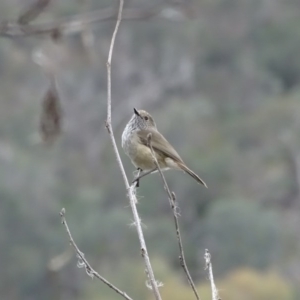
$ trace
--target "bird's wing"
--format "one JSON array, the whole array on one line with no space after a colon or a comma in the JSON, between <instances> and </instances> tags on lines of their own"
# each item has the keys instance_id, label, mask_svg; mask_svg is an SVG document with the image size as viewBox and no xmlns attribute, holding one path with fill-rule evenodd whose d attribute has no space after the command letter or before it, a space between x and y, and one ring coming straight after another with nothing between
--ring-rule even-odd
<instances>
[{"instance_id":1,"label":"bird's wing","mask_svg":"<svg viewBox=\"0 0 300 300\"><path fill-rule=\"evenodd\" d=\"M148 143L147 138L149 133L153 134L152 135L151 142L152 148L156 151L163 153L166 156L171 158L175 161L179 162L183 162L181 158L177 152L171 145L164 137L164 136L160 134L157 130L147 129L143 129L145 130L139 130L137 133L140 140L144 145L148 146Z\"/></svg>"}]
</instances>

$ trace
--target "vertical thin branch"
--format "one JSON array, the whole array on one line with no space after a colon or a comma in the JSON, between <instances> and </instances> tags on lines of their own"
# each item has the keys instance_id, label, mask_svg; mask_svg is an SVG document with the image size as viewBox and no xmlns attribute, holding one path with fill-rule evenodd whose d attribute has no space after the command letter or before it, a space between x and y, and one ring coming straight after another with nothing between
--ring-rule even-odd
<instances>
[{"instance_id":1,"label":"vertical thin branch","mask_svg":"<svg viewBox=\"0 0 300 300\"><path fill-rule=\"evenodd\" d=\"M179 258L180 264L184 271L187 277L189 283L194 293L197 300L200 300L200 297L196 289L195 285L191 276L188 269L185 259L182 241L181 236L178 219L178 214L176 210L177 209L176 202L176 196L174 192L171 192L168 185L164 175L159 165L156 157L153 150L151 142L151 140L152 136L150 132L147 137L148 146L150 147L152 154L153 159L163 181L165 189L168 195L170 205L173 213L174 219L177 238L179 247L179 251L180 253Z\"/></svg>"},{"instance_id":2,"label":"vertical thin branch","mask_svg":"<svg viewBox=\"0 0 300 300\"><path fill-rule=\"evenodd\" d=\"M136 194L136 185L130 186L120 156L116 143L112 127L111 118L111 64L114 45L119 26L122 18L122 13L124 2L124 0L120 0L117 22L113 33L109 50L108 58L107 63L107 114L106 127L110 136L111 141L116 158L127 190L134 219L135 224L137 229L138 236L141 248L141 254L144 259L145 264L146 268L146 272L150 282L150 284L156 300L161 300L161 297L158 288L157 282L156 282L148 253L144 236L142 229L141 223L136 206L137 201Z\"/></svg>"},{"instance_id":3,"label":"vertical thin branch","mask_svg":"<svg viewBox=\"0 0 300 300\"><path fill-rule=\"evenodd\" d=\"M84 253L80 251L72 236L69 228L65 218L65 209L63 208L60 213L61 219L62 224L64 225L68 235L70 242L70 243L74 248L77 254L78 262L77 266L81 268L84 267L85 269L87 274L91 277L95 277L97 278L112 289L117 293L122 296L126 299L129 300L133 300L127 294L119 289L103 277L97 272L93 269L89 263L85 258Z\"/></svg>"},{"instance_id":4,"label":"vertical thin branch","mask_svg":"<svg viewBox=\"0 0 300 300\"><path fill-rule=\"evenodd\" d=\"M206 264L206 268L204 269L208 269L209 274L209 278L211 285L212 296L212 300L221 300L221 298L219 296L218 291L215 284L213 274L211 259L211 256L208 250L206 248L204 257Z\"/></svg>"}]
</instances>

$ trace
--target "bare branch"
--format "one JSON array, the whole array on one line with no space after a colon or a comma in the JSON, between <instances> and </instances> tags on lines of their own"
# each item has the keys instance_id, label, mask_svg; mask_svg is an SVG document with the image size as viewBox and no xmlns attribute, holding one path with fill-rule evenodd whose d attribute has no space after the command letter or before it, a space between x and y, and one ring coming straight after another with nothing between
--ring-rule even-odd
<instances>
[{"instance_id":1,"label":"bare branch","mask_svg":"<svg viewBox=\"0 0 300 300\"><path fill-rule=\"evenodd\" d=\"M209 278L211 285L212 296L212 300L221 300L221 298L219 296L218 291L215 284L213 274L211 259L211 256L208 250L206 248L204 257L206 264L205 270L206 269L208 269L209 274Z\"/></svg>"},{"instance_id":2,"label":"bare branch","mask_svg":"<svg viewBox=\"0 0 300 300\"><path fill-rule=\"evenodd\" d=\"M119 152L116 143L112 127L111 116L111 64L113 51L115 40L122 17L122 13L124 2L124 0L120 0L118 16L115 28L113 33L109 50L108 58L107 63L107 114L106 127L108 131L111 141L116 158L127 190L134 219L136 226L141 248L141 254L144 259L145 264L146 268L146 273L149 279L152 290L156 299L157 300L162 300L158 289L158 285L155 279L153 271L147 249L146 244L143 233L140 218L136 206L137 201L136 194L136 183L130 186L127 178L123 164L121 160Z\"/></svg>"},{"instance_id":3,"label":"bare branch","mask_svg":"<svg viewBox=\"0 0 300 300\"><path fill-rule=\"evenodd\" d=\"M178 219L178 215L176 203L176 196L174 192L171 192L168 185L164 175L159 165L152 146L151 141L152 135L150 132L147 137L147 143L151 150L153 159L156 166L159 172L164 184L164 187L168 195L170 205L173 213L176 232L179 247L179 251L180 253L179 258L180 264L184 271L187 277L189 283L194 293L197 300L200 300L200 297L196 289L195 285L191 276L188 269L185 259L182 241L181 236Z\"/></svg>"},{"instance_id":4,"label":"bare branch","mask_svg":"<svg viewBox=\"0 0 300 300\"><path fill-rule=\"evenodd\" d=\"M91 278L95 277L97 278L116 292L124 298L128 300L133 300L127 294L119 289L103 277L97 272L93 269L89 263L85 258L84 253L80 251L73 238L65 218L65 208L63 208L60 213L61 219L62 224L64 225L66 230L69 237L70 243L74 248L77 254L78 262L78 267L84 267L86 271L86 272Z\"/></svg>"},{"instance_id":5,"label":"bare branch","mask_svg":"<svg viewBox=\"0 0 300 300\"><path fill-rule=\"evenodd\" d=\"M36 35L53 35L51 34L68 35L78 33L84 30L87 24L97 23L103 21L116 20L117 16L117 10L113 7L108 7L108 8L68 17L63 18L59 20L29 25L27 23L37 17L39 13L41 13L44 8L33 13L28 11L28 15L24 14L20 17L18 22L12 21L0 21L0 36L9 37L31 36ZM122 17L123 20L145 20L153 18L157 18L177 21L191 17L183 11L178 12L183 15L183 18L177 18L172 14L167 13L163 7L159 8L156 7L140 9L134 8L125 8ZM41 1L46 3L46 0Z\"/></svg>"},{"instance_id":6,"label":"bare branch","mask_svg":"<svg viewBox=\"0 0 300 300\"><path fill-rule=\"evenodd\" d=\"M20 24L19 22L9 21L4 21L0 22L0 36L11 37L25 36L40 35L46 35L51 34L54 32L60 32L60 35L64 35L73 34L80 32L84 29L87 24L91 24L96 23L102 21L115 20L117 16L116 10L112 7L108 7L108 8L64 18L60 20L55 21L29 25L27 24ZM150 18L158 14L157 8L154 9L126 9L124 18L128 20L142 20Z\"/></svg>"},{"instance_id":7,"label":"bare branch","mask_svg":"<svg viewBox=\"0 0 300 300\"><path fill-rule=\"evenodd\" d=\"M33 4L26 8L23 13L21 13L18 19L18 23L23 24L21 25L27 24L37 18L45 9L49 4L52 1L50 0L36 0Z\"/></svg>"}]
</instances>

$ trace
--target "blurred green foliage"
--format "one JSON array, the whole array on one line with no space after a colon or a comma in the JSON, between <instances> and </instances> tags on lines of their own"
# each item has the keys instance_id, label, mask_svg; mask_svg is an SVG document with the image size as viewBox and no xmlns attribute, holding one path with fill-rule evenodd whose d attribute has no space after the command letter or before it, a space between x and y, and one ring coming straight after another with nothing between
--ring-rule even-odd
<instances>
[{"instance_id":1,"label":"blurred green foliage","mask_svg":"<svg viewBox=\"0 0 300 300\"><path fill-rule=\"evenodd\" d=\"M216 275L232 269L247 265L252 266L258 269L264 269L275 264L279 260L283 253L283 230L280 225L280 218L277 212L265 209L255 202L239 200L225 201L221 200L214 203L211 209L207 214L204 224L204 231L210 233L205 244L210 250L214 258L215 270Z\"/></svg>"},{"instance_id":2,"label":"blurred green foliage","mask_svg":"<svg viewBox=\"0 0 300 300\"><path fill-rule=\"evenodd\" d=\"M274 299L295 299L295 294L292 288L290 283L279 275L274 271L271 271L263 273L259 273L251 269L239 269L233 273L228 275L223 281L219 283L219 288L221 292L222 297L235 300L240 299L257 299L261 300Z\"/></svg>"}]
</instances>

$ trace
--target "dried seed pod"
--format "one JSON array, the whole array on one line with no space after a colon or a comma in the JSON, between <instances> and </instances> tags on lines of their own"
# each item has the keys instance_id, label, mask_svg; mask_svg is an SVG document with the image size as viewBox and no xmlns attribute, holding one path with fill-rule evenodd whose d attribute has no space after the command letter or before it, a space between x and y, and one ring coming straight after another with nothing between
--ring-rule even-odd
<instances>
[{"instance_id":1,"label":"dried seed pod","mask_svg":"<svg viewBox=\"0 0 300 300\"><path fill-rule=\"evenodd\" d=\"M59 96L56 88L54 80L52 80L50 86L46 92L44 97L42 101L42 106L40 120L40 133L42 138L44 142L48 143L52 143L58 136L61 132L61 127L62 115Z\"/></svg>"}]
</instances>

